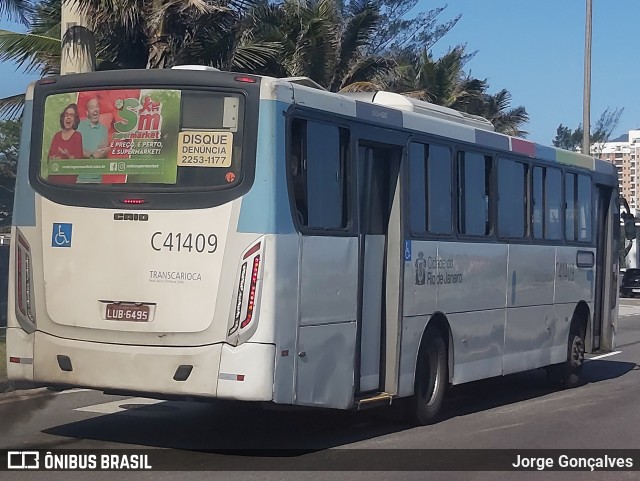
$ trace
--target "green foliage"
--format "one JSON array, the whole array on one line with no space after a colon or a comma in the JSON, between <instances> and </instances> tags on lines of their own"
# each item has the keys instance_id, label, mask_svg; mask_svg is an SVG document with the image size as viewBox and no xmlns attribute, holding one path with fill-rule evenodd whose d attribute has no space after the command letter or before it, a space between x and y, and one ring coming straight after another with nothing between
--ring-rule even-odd
<instances>
[{"instance_id":1,"label":"green foliage","mask_svg":"<svg viewBox=\"0 0 640 481\"><path fill-rule=\"evenodd\" d=\"M7 120L5 121L0 121L0 219L0 226L5 226L10 225L12 216L16 172L20 139L21 120Z\"/></svg>"},{"instance_id":2,"label":"green foliage","mask_svg":"<svg viewBox=\"0 0 640 481\"><path fill-rule=\"evenodd\" d=\"M417 52L423 49L429 50L447 33L454 27L462 15L458 15L453 19L440 25L437 20L447 6L420 12L411 18L411 13L418 4L418 0L373 0L373 5L380 13L380 23L367 47L367 54L377 54L385 52L390 52L395 54L403 52Z\"/></svg>"},{"instance_id":3,"label":"green foliage","mask_svg":"<svg viewBox=\"0 0 640 481\"><path fill-rule=\"evenodd\" d=\"M519 137L524 137L527 133L521 128L529 119L525 108L521 106L514 108L510 107L511 95L505 88L494 94L488 94L489 83L484 79L477 79L464 72L464 65L476 53L466 54L465 46L459 45L436 60L424 49L418 54L405 53L397 57L399 66L385 79L381 81L390 90L415 98L483 117L491 121L497 132Z\"/></svg>"},{"instance_id":4,"label":"green foliage","mask_svg":"<svg viewBox=\"0 0 640 481\"><path fill-rule=\"evenodd\" d=\"M0 0L0 15L4 20L6 16L10 19L15 20L24 24L28 23L28 18L34 8L32 0Z\"/></svg>"},{"instance_id":5,"label":"green foliage","mask_svg":"<svg viewBox=\"0 0 640 481\"><path fill-rule=\"evenodd\" d=\"M489 94L486 80L474 78L464 70L465 63L477 53L467 53L465 45L457 46L437 60L428 51L459 21L459 15L446 22L438 21L446 7L439 7L412 14L418 5L418 0L192 0L72 0L86 15L95 34L99 69L136 68L164 68L180 64L199 64L229 70L281 77L305 75L330 91L389 90L488 118L499 132L522 137L527 133L520 127L529 120L525 107L510 108L511 95L504 89L495 94ZM0 31L0 60L18 61L25 70L50 74L59 71L60 55L60 13L62 0L41 0L31 18L27 35ZM0 100L0 115L15 115L20 113L23 97L19 95Z\"/></svg>"},{"instance_id":6,"label":"green foliage","mask_svg":"<svg viewBox=\"0 0 640 481\"><path fill-rule=\"evenodd\" d=\"M614 109L606 108L596 122L595 128L590 134L590 146L594 151L593 147L597 151L600 146L608 141L611 135L618 125L624 108L616 108ZM573 151L580 151L582 146L584 131L581 123L575 130L560 124L557 129L555 137L551 143L556 147Z\"/></svg>"}]
</instances>

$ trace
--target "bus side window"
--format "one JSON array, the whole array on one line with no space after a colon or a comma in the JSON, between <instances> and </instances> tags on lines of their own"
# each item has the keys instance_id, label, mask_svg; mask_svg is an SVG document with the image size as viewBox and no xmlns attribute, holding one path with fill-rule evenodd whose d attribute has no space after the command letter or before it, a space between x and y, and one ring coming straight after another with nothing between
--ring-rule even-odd
<instances>
[{"instance_id":1,"label":"bus side window","mask_svg":"<svg viewBox=\"0 0 640 481\"><path fill-rule=\"evenodd\" d=\"M471 152L459 152L458 161L458 186L459 192L458 215L458 229L461 234L480 236L490 236L492 224L491 214L492 184L491 180L492 174L492 156Z\"/></svg>"},{"instance_id":2,"label":"bus side window","mask_svg":"<svg viewBox=\"0 0 640 481\"><path fill-rule=\"evenodd\" d=\"M544 209L543 192L543 168L539 167L533 167L532 180L532 217L531 221L533 238L538 239L543 239L543 213Z\"/></svg>"},{"instance_id":3,"label":"bus side window","mask_svg":"<svg viewBox=\"0 0 640 481\"><path fill-rule=\"evenodd\" d=\"M452 210L451 193L452 171L451 151L448 147L441 145L414 143L410 143L409 160L409 205L410 223L412 232L419 234L427 231L431 234L451 234L452 228L452 221L451 214Z\"/></svg>"},{"instance_id":4,"label":"bus side window","mask_svg":"<svg viewBox=\"0 0 640 481\"><path fill-rule=\"evenodd\" d=\"M501 237L512 238L522 238L526 236L527 182L527 165L507 158L498 158L498 233Z\"/></svg>"},{"instance_id":5,"label":"bus side window","mask_svg":"<svg viewBox=\"0 0 640 481\"><path fill-rule=\"evenodd\" d=\"M292 123L290 145L289 171L291 176L296 215L301 226L319 229L333 229L344 230L348 225L348 183L349 179L348 150L349 135L347 131L334 125L319 122L296 119Z\"/></svg>"},{"instance_id":6,"label":"bus side window","mask_svg":"<svg viewBox=\"0 0 640 481\"><path fill-rule=\"evenodd\" d=\"M562 221L561 217L562 197L562 174L559 169L550 167L545 169L545 239L550 240L558 240L562 239Z\"/></svg>"},{"instance_id":7,"label":"bus side window","mask_svg":"<svg viewBox=\"0 0 640 481\"><path fill-rule=\"evenodd\" d=\"M308 214L306 192L306 178L304 160L306 149L305 141L306 139L306 122L298 119L292 122L290 145L291 147L289 165L292 181L293 196L295 207L295 211L298 221L302 225L307 225L307 216Z\"/></svg>"},{"instance_id":8,"label":"bus side window","mask_svg":"<svg viewBox=\"0 0 640 481\"><path fill-rule=\"evenodd\" d=\"M577 222L578 241L583 242L592 242L592 213L593 207L591 185L591 179L585 175L578 175L577 196L577 210L576 214Z\"/></svg>"}]
</instances>

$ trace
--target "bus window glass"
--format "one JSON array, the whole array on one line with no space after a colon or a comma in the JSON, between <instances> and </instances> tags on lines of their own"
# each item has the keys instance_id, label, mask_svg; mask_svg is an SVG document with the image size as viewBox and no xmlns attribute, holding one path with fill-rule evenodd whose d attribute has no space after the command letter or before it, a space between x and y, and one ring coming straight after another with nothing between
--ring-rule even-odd
<instances>
[{"instance_id":1,"label":"bus window glass","mask_svg":"<svg viewBox=\"0 0 640 481\"><path fill-rule=\"evenodd\" d=\"M409 196L410 202L409 209L411 230L416 233L424 233L426 230L426 201L425 164L425 145L418 143L411 143L409 154Z\"/></svg>"},{"instance_id":2,"label":"bus window glass","mask_svg":"<svg viewBox=\"0 0 640 481\"><path fill-rule=\"evenodd\" d=\"M244 100L240 94L171 89L115 89L51 94L45 99L44 110L40 178L48 184L82 184L84 189L124 184L141 186L152 185L156 188L228 187L237 184L241 177Z\"/></svg>"},{"instance_id":3,"label":"bus window glass","mask_svg":"<svg viewBox=\"0 0 640 481\"><path fill-rule=\"evenodd\" d=\"M577 198L577 214L578 240L581 242L591 242L592 238L592 224L591 226L592 218L591 180L589 177L584 175L578 175Z\"/></svg>"},{"instance_id":4,"label":"bus window glass","mask_svg":"<svg viewBox=\"0 0 640 481\"><path fill-rule=\"evenodd\" d=\"M509 159L500 158L498 162L498 232L500 236L512 238L521 238L525 236L526 205L526 165Z\"/></svg>"},{"instance_id":5,"label":"bus window glass","mask_svg":"<svg viewBox=\"0 0 640 481\"><path fill-rule=\"evenodd\" d=\"M348 151L348 136L336 126L312 121L296 120L292 124L290 168L298 221L303 225L314 228L327 229L341 229L347 227L347 183L345 177L347 173L346 159Z\"/></svg>"},{"instance_id":6,"label":"bus window glass","mask_svg":"<svg viewBox=\"0 0 640 481\"><path fill-rule=\"evenodd\" d=\"M428 229L431 234L450 234L452 230L452 215L451 193L452 171L451 153L448 147L437 145L427 145L428 153L427 173L428 186L427 190L428 202Z\"/></svg>"},{"instance_id":7,"label":"bus window glass","mask_svg":"<svg viewBox=\"0 0 640 481\"><path fill-rule=\"evenodd\" d=\"M565 204L566 208L565 213L565 236L567 241L576 241L575 226L575 174L567 173L565 177Z\"/></svg>"},{"instance_id":8,"label":"bus window glass","mask_svg":"<svg viewBox=\"0 0 640 481\"><path fill-rule=\"evenodd\" d=\"M483 236L490 234L490 214L489 197L491 182L491 157L482 154L470 152L460 152L458 167L458 185L460 189L459 201L458 224L460 234Z\"/></svg>"},{"instance_id":9,"label":"bus window glass","mask_svg":"<svg viewBox=\"0 0 640 481\"><path fill-rule=\"evenodd\" d=\"M546 168L545 177L545 239L552 240L558 240L562 238L562 226L560 213L562 205L562 179L561 170L554 168Z\"/></svg>"},{"instance_id":10,"label":"bus window glass","mask_svg":"<svg viewBox=\"0 0 640 481\"><path fill-rule=\"evenodd\" d=\"M534 166L532 174L532 229L533 237L537 239L543 238L543 213L544 209L543 190L543 168Z\"/></svg>"}]
</instances>

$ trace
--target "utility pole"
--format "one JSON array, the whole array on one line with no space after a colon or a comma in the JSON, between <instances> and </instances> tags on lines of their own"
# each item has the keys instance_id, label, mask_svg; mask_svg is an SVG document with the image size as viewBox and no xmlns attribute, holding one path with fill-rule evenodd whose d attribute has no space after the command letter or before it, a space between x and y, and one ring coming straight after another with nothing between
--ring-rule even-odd
<instances>
[{"instance_id":1,"label":"utility pole","mask_svg":"<svg viewBox=\"0 0 640 481\"><path fill-rule=\"evenodd\" d=\"M80 0L64 0L62 4L61 23L61 43L62 41L60 73L63 75L74 73L90 72L95 70L95 61L96 54L94 33L88 29L88 23L85 16L78 10L77 6Z\"/></svg>"},{"instance_id":2,"label":"utility pole","mask_svg":"<svg viewBox=\"0 0 640 481\"><path fill-rule=\"evenodd\" d=\"M583 103L583 136L582 153L590 156L590 108L591 86L591 57L592 35L592 0L586 0L586 17L585 40L584 80Z\"/></svg>"}]
</instances>

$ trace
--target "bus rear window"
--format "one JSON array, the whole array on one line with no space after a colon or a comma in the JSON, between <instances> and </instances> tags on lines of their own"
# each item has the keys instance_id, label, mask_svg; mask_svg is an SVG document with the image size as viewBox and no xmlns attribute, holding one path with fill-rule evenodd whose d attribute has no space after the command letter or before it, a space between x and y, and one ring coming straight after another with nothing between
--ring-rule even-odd
<instances>
[{"instance_id":1,"label":"bus rear window","mask_svg":"<svg viewBox=\"0 0 640 481\"><path fill-rule=\"evenodd\" d=\"M212 91L157 89L132 89L100 90L50 94L45 100L42 136L42 152L40 166L40 178L48 184L65 185L83 184L86 188L124 185L131 186L154 186L161 189L172 188L200 188L233 186L241 179L244 98L241 94Z\"/></svg>"}]
</instances>

